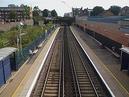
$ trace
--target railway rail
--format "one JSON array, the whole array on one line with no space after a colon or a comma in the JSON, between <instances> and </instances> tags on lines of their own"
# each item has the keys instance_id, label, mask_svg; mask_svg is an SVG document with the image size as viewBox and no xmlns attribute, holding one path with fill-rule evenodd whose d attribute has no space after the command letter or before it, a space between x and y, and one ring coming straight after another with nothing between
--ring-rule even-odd
<instances>
[{"instance_id":1,"label":"railway rail","mask_svg":"<svg viewBox=\"0 0 129 97\"><path fill-rule=\"evenodd\" d=\"M52 50L49 55L48 60L46 60L45 65L41 72L36 85L35 86L31 95L31 97L60 97L60 91L59 93L60 89L61 71L62 66L61 68L62 64L61 66L62 62L62 48L61 43L62 45L61 41L62 43L62 34L60 34L62 33L58 34L54 43ZM62 32L61 30L63 29L60 29L60 32Z\"/></svg>"},{"instance_id":2,"label":"railway rail","mask_svg":"<svg viewBox=\"0 0 129 97\"><path fill-rule=\"evenodd\" d=\"M72 65L74 69L74 72L76 77L78 90L79 90L78 95L81 97L110 97L110 95L107 91L105 87L103 87L104 85L102 87L102 83L99 78L92 66L92 65L85 54L84 53L80 46L77 42L75 38L72 34L70 30L70 28L68 32L69 40L69 46L72 59Z\"/></svg>"},{"instance_id":3,"label":"railway rail","mask_svg":"<svg viewBox=\"0 0 129 97\"><path fill-rule=\"evenodd\" d=\"M111 97L110 93L108 91L103 83L92 66L91 62L90 62L78 43L77 41L70 30L70 28L65 26L66 27L61 27L61 28L56 38L55 42L51 51L49 54L49 55L44 66L45 66L42 70L35 86L31 95L31 97Z\"/></svg>"}]
</instances>

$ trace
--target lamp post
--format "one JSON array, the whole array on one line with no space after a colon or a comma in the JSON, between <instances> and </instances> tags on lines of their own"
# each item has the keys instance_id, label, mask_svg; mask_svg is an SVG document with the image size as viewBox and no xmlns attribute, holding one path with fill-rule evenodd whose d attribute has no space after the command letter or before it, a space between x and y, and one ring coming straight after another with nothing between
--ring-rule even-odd
<instances>
[{"instance_id":1,"label":"lamp post","mask_svg":"<svg viewBox=\"0 0 129 97\"><path fill-rule=\"evenodd\" d=\"M21 21L18 26L19 30L18 36L17 39L17 45L19 49L20 52L21 50L21 56L22 54L22 41L21 37L22 27L24 25Z\"/></svg>"}]
</instances>

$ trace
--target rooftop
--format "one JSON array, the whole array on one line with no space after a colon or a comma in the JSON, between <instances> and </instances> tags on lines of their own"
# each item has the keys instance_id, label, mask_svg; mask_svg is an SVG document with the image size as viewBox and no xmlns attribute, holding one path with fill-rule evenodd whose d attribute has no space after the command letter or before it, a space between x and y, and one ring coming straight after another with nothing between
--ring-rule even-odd
<instances>
[{"instance_id":1,"label":"rooftop","mask_svg":"<svg viewBox=\"0 0 129 97\"><path fill-rule=\"evenodd\" d=\"M129 54L129 47L122 47L121 50L122 51L128 54Z\"/></svg>"},{"instance_id":2,"label":"rooftop","mask_svg":"<svg viewBox=\"0 0 129 97\"><path fill-rule=\"evenodd\" d=\"M5 10L24 10L24 8L22 7L0 7L0 10L4 11Z\"/></svg>"},{"instance_id":3,"label":"rooftop","mask_svg":"<svg viewBox=\"0 0 129 97\"><path fill-rule=\"evenodd\" d=\"M14 52L16 52L17 48L11 47L4 47L6 48L1 48L0 51L0 60L1 60L5 58Z\"/></svg>"}]
</instances>

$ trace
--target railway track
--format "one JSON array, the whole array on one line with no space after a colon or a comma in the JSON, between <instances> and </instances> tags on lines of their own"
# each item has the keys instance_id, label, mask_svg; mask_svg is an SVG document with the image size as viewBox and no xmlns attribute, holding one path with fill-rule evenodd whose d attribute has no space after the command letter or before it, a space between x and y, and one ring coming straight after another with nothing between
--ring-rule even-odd
<instances>
[{"instance_id":1,"label":"railway track","mask_svg":"<svg viewBox=\"0 0 129 97\"><path fill-rule=\"evenodd\" d=\"M77 85L79 93L78 95L81 97L109 97L109 94L104 91L105 90L101 83L99 78L94 70L91 65L91 64L82 50L74 37L70 31L70 28L68 32L69 36L68 34L69 38L69 46L72 59L72 65L74 69L75 76L77 81Z\"/></svg>"},{"instance_id":2,"label":"railway track","mask_svg":"<svg viewBox=\"0 0 129 97\"><path fill-rule=\"evenodd\" d=\"M65 26L64 31L64 37L63 35L64 41L64 93L65 97L77 97L75 90L76 92L76 89L75 82L76 84L75 79L73 73L72 67L71 64L71 57L69 51L68 43L67 30Z\"/></svg>"},{"instance_id":3,"label":"railway track","mask_svg":"<svg viewBox=\"0 0 129 97\"><path fill-rule=\"evenodd\" d=\"M62 30L63 32L62 28L60 31L61 33L57 35L56 39L51 52L50 53L48 59L45 63L45 65L41 72L36 85L35 86L31 95L31 97L60 97L60 84L61 80L60 82L61 78L62 58L62 40L63 34Z\"/></svg>"},{"instance_id":4,"label":"railway track","mask_svg":"<svg viewBox=\"0 0 129 97\"><path fill-rule=\"evenodd\" d=\"M105 86L102 82L94 69L91 64L87 57L84 53L80 46L73 35L69 28L70 27L62 27L59 32L57 36L52 49L44 65L44 67L41 72L36 85L35 86L31 95L31 97L111 97Z\"/></svg>"}]
</instances>

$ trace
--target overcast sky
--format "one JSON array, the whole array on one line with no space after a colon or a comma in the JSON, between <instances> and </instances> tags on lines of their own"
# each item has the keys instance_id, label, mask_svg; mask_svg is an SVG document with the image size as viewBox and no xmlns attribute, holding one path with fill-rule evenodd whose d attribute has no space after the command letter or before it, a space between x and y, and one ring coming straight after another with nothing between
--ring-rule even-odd
<instances>
[{"instance_id":1,"label":"overcast sky","mask_svg":"<svg viewBox=\"0 0 129 97\"><path fill-rule=\"evenodd\" d=\"M65 14L63 13L70 12L71 12L71 8L74 7L92 8L96 6L102 6L106 9L107 9L112 5L117 5L122 7L125 6L129 6L129 0L0 0L0 5L1 7L6 6L9 4L17 4L15 5L25 4L29 5L33 7L36 6L40 6L38 7L42 10L45 9L45 8L50 10L55 9L57 11L58 15L62 16Z\"/></svg>"}]
</instances>

